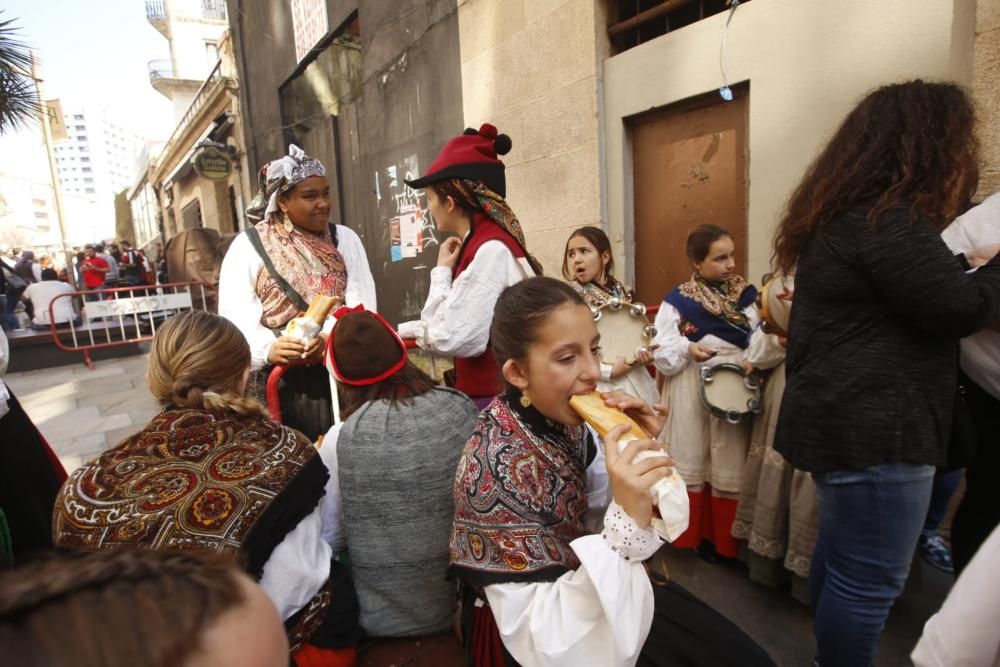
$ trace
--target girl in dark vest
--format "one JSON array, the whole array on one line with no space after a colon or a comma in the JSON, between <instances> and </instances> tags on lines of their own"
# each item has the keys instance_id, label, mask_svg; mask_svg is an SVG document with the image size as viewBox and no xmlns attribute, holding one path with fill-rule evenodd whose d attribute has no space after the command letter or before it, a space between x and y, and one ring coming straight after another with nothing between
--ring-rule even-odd
<instances>
[{"instance_id":1,"label":"girl in dark vest","mask_svg":"<svg viewBox=\"0 0 1000 667\"><path fill-rule=\"evenodd\" d=\"M137 548L161 551L196 549L234 555L273 601L285 626L293 665L315 667L345 667L356 664L355 643L360 634L357 599L346 568L335 559L331 546L322 539L325 496L330 492L330 472L311 441L300 432L273 422L259 402L243 396L251 366L251 351L241 332L228 319L202 311L189 311L171 318L156 332L149 359L148 386L163 408L145 427L68 476L56 499L51 522L54 546L64 549L90 551Z\"/></svg>"},{"instance_id":2,"label":"girl in dark vest","mask_svg":"<svg viewBox=\"0 0 1000 667\"><path fill-rule=\"evenodd\" d=\"M458 234L441 244L437 267L431 271L431 286L420 320L401 323L398 333L405 338L415 338L423 349L454 357L455 371L453 386L472 398L482 408L502 389L499 373L489 339L493 308L501 291L526 277L541 273L541 268L528 253L520 223L504 199L506 192L504 165L498 158L511 150L511 139L489 124L483 124L478 131L471 128L447 143L423 177L406 182L411 188L429 188L428 205L439 230Z\"/></svg>"},{"instance_id":3,"label":"girl in dark vest","mask_svg":"<svg viewBox=\"0 0 1000 667\"><path fill-rule=\"evenodd\" d=\"M759 646L726 619L672 581L654 585L643 565L663 544L652 527L653 509L648 490L671 473L670 458L655 455L636 462L638 453L661 450L653 439L633 440L618 454L618 441L628 428L619 426L605 434L607 462L594 464L598 448L568 401L573 395L593 392L599 377L599 336L590 311L580 295L562 281L543 277L527 279L503 291L496 304L491 336L507 387L482 413L459 461L454 484L455 512L451 541L451 576L462 583L461 621L468 664L478 667L521 664L526 667L656 665L752 667L773 664ZM639 399L617 392L604 395L608 404L625 410L649 433L659 433L664 419ZM582 521L587 510L605 510L588 498L595 483L609 485L613 499L605 512L602 534L587 534Z\"/></svg>"},{"instance_id":4,"label":"girl in dark vest","mask_svg":"<svg viewBox=\"0 0 1000 667\"><path fill-rule=\"evenodd\" d=\"M662 436L689 490L691 514L688 531L672 544L681 547L704 547L698 552L711 560L716 554L732 558L738 556L738 544L731 535L749 443L749 421L733 424L713 415L700 404L699 395L702 367L726 363L748 366L746 357L752 334L760 319L755 306L756 289L735 273L735 246L729 231L714 225L701 225L687 237L687 253L694 270L691 278L666 295L656 318L658 348L654 353L654 362L659 372L666 377L661 402L669 406L669 417Z\"/></svg>"}]
</instances>

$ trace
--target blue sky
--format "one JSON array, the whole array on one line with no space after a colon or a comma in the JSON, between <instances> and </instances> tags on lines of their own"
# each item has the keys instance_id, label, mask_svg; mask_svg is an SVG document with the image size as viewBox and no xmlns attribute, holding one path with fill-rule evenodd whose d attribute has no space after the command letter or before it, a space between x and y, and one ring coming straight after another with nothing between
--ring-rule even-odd
<instances>
[{"instance_id":1,"label":"blue sky","mask_svg":"<svg viewBox=\"0 0 1000 667\"><path fill-rule=\"evenodd\" d=\"M95 2L80 0L2 0L0 18L16 18L22 41L36 50L41 61L44 79L43 94L46 98L60 98L64 104L107 107L119 122L148 138L167 138L173 127L172 110L169 101L150 87L147 66L149 60L169 57L168 41L147 22L143 0L102 0Z\"/></svg>"}]
</instances>

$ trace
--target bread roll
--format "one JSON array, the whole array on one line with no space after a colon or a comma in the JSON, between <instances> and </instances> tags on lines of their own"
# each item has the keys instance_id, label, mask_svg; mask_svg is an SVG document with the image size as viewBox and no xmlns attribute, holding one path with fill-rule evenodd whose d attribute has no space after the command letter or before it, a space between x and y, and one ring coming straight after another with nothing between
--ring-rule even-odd
<instances>
[{"instance_id":1,"label":"bread roll","mask_svg":"<svg viewBox=\"0 0 1000 667\"><path fill-rule=\"evenodd\" d=\"M651 521L651 526L660 537L671 542L681 535L688 527L690 509L686 486L680 475L673 468L668 477L659 481L649 489L649 494L656 511ZM590 394L574 396L569 401L571 408L585 420L599 435L602 440L606 439L607 433L619 424L628 424L631 428L618 439L618 451L621 452L630 441L650 438L637 423L619 409L607 406L598 391ZM644 450L636 454L633 464L653 456L667 456L666 452L661 450L656 451Z\"/></svg>"},{"instance_id":2,"label":"bread roll","mask_svg":"<svg viewBox=\"0 0 1000 667\"><path fill-rule=\"evenodd\" d=\"M607 405L599 392L593 392L589 394L573 396L569 401L571 408L596 430L602 439L616 426L622 424L628 424L631 428L618 440L621 442L636 439L648 439L649 437L638 424L622 411Z\"/></svg>"},{"instance_id":3,"label":"bread roll","mask_svg":"<svg viewBox=\"0 0 1000 667\"><path fill-rule=\"evenodd\" d=\"M334 296L320 295L316 295L310 305L304 316L319 325L322 326L332 310L339 302L339 298Z\"/></svg>"}]
</instances>

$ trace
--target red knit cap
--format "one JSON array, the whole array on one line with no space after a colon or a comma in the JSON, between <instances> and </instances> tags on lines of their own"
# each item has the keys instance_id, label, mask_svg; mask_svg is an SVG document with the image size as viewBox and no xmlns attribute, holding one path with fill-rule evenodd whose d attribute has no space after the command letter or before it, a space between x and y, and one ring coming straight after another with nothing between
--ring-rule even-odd
<instances>
[{"instance_id":1,"label":"red knit cap","mask_svg":"<svg viewBox=\"0 0 1000 667\"><path fill-rule=\"evenodd\" d=\"M420 189L437 182L453 179L466 179L481 182L503 198L506 194L506 187L503 163L498 159L498 155L506 155L513 145L509 136L499 133L496 127L488 123L482 125L478 131L471 128L465 130L464 134L450 140L440 152L422 177L405 181L411 188Z\"/></svg>"}]
</instances>

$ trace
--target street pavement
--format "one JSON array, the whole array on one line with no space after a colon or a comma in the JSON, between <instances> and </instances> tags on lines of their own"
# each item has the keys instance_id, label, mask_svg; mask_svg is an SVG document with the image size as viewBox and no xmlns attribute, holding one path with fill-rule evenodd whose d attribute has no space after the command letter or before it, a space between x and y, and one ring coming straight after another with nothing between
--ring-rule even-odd
<instances>
[{"instance_id":1,"label":"street pavement","mask_svg":"<svg viewBox=\"0 0 1000 667\"><path fill-rule=\"evenodd\" d=\"M95 368L91 369L81 364L7 374L4 380L57 454L68 472L91 460L143 426L160 410L146 386L147 354L95 362Z\"/></svg>"}]
</instances>

